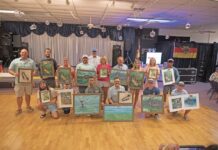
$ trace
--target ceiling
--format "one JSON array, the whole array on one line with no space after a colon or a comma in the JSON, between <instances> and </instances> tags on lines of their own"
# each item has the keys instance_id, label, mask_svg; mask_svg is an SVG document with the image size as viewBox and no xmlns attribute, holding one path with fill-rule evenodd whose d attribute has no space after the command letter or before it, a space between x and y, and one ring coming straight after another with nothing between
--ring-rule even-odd
<instances>
[{"instance_id":1,"label":"ceiling","mask_svg":"<svg viewBox=\"0 0 218 150\"><path fill-rule=\"evenodd\" d=\"M218 2L211 0L0 0L0 9L7 10L16 10L24 12L26 14L22 15L6 14L0 13L0 21L18 21L39 22L43 22L47 21L55 23L59 22L73 24L87 24L91 21L94 25L112 25L116 26L118 25L140 27L138 26L157 28L169 28L173 29L184 28L186 23L189 22L192 29L213 24L218 24ZM174 20L174 22L168 23L146 22L136 23L138 22L132 22L125 20L129 17L148 18L153 18Z\"/></svg>"}]
</instances>

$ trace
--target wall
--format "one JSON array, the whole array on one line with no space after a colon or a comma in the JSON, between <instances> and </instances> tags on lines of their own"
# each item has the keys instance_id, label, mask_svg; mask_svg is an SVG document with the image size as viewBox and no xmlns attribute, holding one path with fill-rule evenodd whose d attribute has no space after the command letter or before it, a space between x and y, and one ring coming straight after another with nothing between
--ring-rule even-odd
<instances>
[{"instance_id":1,"label":"wall","mask_svg":"<svg viewBox=\"0 0 218 150\"><path fill-rule=\"evenodd\" d=\"M191 41L194 41L200 43L212 43L217 42L218 44L218 25L207 25L209 26L198 28L200 29L194 29L196 30L192 29L187 30L185 29L181 29L175 30L177 29L159 29L159 35L180 36L189 36ZM214 31L217 33L201 33L198 31Z\"/></svg>"}]
</instances>

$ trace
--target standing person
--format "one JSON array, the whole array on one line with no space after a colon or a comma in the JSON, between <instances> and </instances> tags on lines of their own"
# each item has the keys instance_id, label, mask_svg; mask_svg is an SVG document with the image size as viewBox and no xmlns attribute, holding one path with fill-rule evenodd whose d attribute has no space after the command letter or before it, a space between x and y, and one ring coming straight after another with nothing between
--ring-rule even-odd
<instances>
[{"instance_id":1,"label":"standing person","mask_svg":"<svg viewBox=\"0 0 218 150\"><path fill-rule=\"evenodd\" d=\"M115 77L114 80L114 84L113 86L109 88L108 93L108 100L109 104L119 103L118 102L118 92L124 92L125 90L124 86L120 85L120 79L117 77Z\"/></svg>"},{"instance_id":2,"label":"standing person","mask_svg":"<svg viewBox=\"0 0 218 150\"><path fill-rule=\"evenodd\" d=\"M103 100L104 104L106 102L108 89L110 85L110 75L111 67L107 62L107 58L108 57L105 56L101 57L100 62L100 64L98 65L96 69L97 73L98 81L99 86L102 88L104 95L104 102Z\"/></svg>"},{"instance_id":3,"label":"standing person","mask_svg":"<svg viewBox=\"0 0 218 150\"><path fill-rule=\"evenodd\" d=\"M158 65L156 63L156 59L152 57L152 59L151 57L148 65L147 65L145 69L146 81L145 88L147 86L147 82L149 79L153 79L155 82L155 86L158 87L158 82L157 81L159 77L160 73L160 69ZM156 78L150 78L149 73L152 73L149 71L155 71L156 73Z\"/></svg>"},{"instance_id":4,"label":"standing person","mask_svg":"<svg viewBox=\"0 0 218 150\"><path fill-rule=\"evenodd\" d=\"M93 48L92 51L92 56L91 54L88 58L89 64L93 65L95 68L96 68L99 63L100 65L100 58L101 57L97 56L97 49Z\"/></svg>"},{"instance_id":5,"label":"standing person","mask_svg":"<svg viewBox=\"0 0 218 150\"><path fill-rule=\"evenodd\" d=\"M140 89L131 89L131 91L133 99L133 103L134 109L136 105L138 100ZM141 61L138 59L137 58L134 62L133 67L131 70L136 71L144 71L144 70L141 66Z\"/></svg>"},{"instance_id":6,"label":"standing person","mask_svg":"<svg viewBox=\"0 0 218 150\"><path fill-rule=\"evenodd\" d=\"M126 70L128 70L128 66L125 64L124 63L124 58L121 56L120 55L117 59L117 65L114 66L113 69Z\"/></svg>"},{"instance_id":7,"label":"standing person","mask_svg":"<svg viewBox=\"0 0 218 150\"><path fill-rule=\"evenodd\" d=\"M175 81L175 83L178 83L180 80L180 76L178 70L178 69L173 66L174 62L175 61L171 58L172 59L168 59L167 64L167 68L165 69L173 69L174 73ZM166 102L166 98L168 93L170 93L170 95L172 91L175 87L175 85L173 84L169 84L171 85L165 85L163 88L163 92L164 102Z\"/></svg>"},{"instance_id":8,"label":"standing person","mask_svg":"<svg viewBox=\"0 0 218 150\"><path fill-rule=\"evenodd\" d=\"M72 66L71 68L71 64L70 66L69 61L67 57L64 57L64 61L63 65L62 65L57 68L70 68L71 72L71 75L70 73L72 80L72 85L70 85L69 85L71 89L72 86L73 84L74 86L75 79L74 81L75 76L75 72L73 68ZM64 84L70 84L68 83L62 83L58 86L61 86L59 87L63 89L64 88Z\"/></svg>"},{"instance_id":9,"label":"standing person","mask_svg":"<svg viewBox=\"0 0 218 150\"><path fill-rule=\"evenodd\" d=\"M82 58L82 62L78 64L77 63L76 70L77 71L78 69L85 70L95 71L95 67L92 65L88 63L88 55L83 55ZM87 86L79 86L79 91L80 93L84 93Z\"/></svg>"},{"instance_id":10,"label":"standing person","mask_svg":"<svg viewBox=\"0 0 218 150\"><path fill-rule=\"evenodd\" d=\"M46 111L48 110L50 111L53 118L56 119L59 117L57 109L56 101L57 99L56 92L51 88L50 90L46 83L46 81L42 80L41 80L39 84L39 89L37 93L37 96L38 108L41 112L40 118L45 118L46 116ZM40 99L40 92L45 90L49 90L51 93L51 98L50 102L46 103L42 103Z\"/></svg>"},{"instance_id":11,"label":"standing person","mask_svg":"<svg viewBox=\"0 0 218 150\"><path fill-rule=\"evenodd\" d=\"M57 67L57 63L55 59L51 58L52 50L50 48L46 48L44 51L44 54L45 58L43 58L40 62L41 64L42 61L49 60L53 62L54 70L54 76L57 69L58 65ZM56 84L55 80L55 76L53 77L43 78L41 73L40 66L39 68L39 72L42 79L45 80L48 85L49 86L53 88L55 88Z\"/></svg>"},{"instance_id":12,"label":"standing person","mask_svg":"<svg viewBox=\"0 0 218 150\"><path fill-rule=\"evenodd\" d=\"M33 109L30 105L30 101L32 92L32 89L33 83L18 83L18 77L19 75L18 70L19 68L23 68L32 69L33 71L32 77L34 75L35 75L36 66L34 61L32 59L28 58L28 51L26 48L22 48L20 51L20 57L13 60L10 65L9 68L9 72L10 74L15 76L15 86L14 88L16 96L18 109L17 108L16 115L18 115L22 113L22 104L23 98L22 98L25 94L25 99L28 113L33 111Z\"/></svg>"},{"instance_id":13,"label":"standing person","mask_svg":"<svg viewBox=\"0 0 218 150\"><path fill-rule=\"evenodd\" d=\"M176 89L173 90L171 94L172 96L185 95L189 93L184 89L185 85L184 82L181 81L177 83L179 84L176 85ZM184 120L188 120L188 114L189 114L191 110L185 110L184 117L183 115ZM174 112L173 114L174 116L179 112Z\"/></svg>"},{"instance_id":14,"label":"standing person","mask_svg":"<svg viewBox=\"0 0 218 150\"><path fill-rule=\"evenodd\" d=\"M143 94L144 95L160 95L160 89L155 86L155 81L153 79L149 79L147 85L148 86L144 89ZM159 120L160 117L159 114L155 113L157 114L154 114L154 118L158 120ZM146 118L146 115L145 116Z\"/></svg>"}]
</instances>

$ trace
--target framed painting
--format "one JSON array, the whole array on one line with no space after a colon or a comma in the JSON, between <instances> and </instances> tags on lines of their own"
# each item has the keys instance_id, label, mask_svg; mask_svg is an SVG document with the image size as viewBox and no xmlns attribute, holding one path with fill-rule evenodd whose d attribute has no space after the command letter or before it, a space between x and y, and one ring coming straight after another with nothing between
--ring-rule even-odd
<instances>
[{"instance_id":1,"label":"framed painting","mask_svg":"<svg viewBox=\"0 0 218 150\"><path fill-rule=\"evenodd\" d=\"M104 108L103 117L104 115L104 121L120 122L121 121L133 121L134 119L134 109L132 105L105 105Z\"/></svg>"},{"instance_id":2,"label":"framed painting","mask_svg":"<svg viewBox=\"0 0 218 150\"><path fill-rule=\"evenodd\" d=\"M132 89L141 89L143 87L144 81L144 72L140 71L130 71L129 76L129 87Z\"/></svg>"},{"instance_id":3,"label":"framed painting","mask_svg":"<svg viewBox=\"0 0 218 150\"><path fill-rule=\"evenodd\" d=\"M51 92L48 90L44 90L39 92L41 102L43 103L47 103L50 102L51 98Z\"/></svg>"},{"instance_id":4,"label":"framed painting","mask_svg":"<svg viewBox=\"0 0 218 150\"><path fill-rule=\"evenodd\" d=\"M174 73L173 69L163 69L162 71L163 85L169 85L175 83L175 80Z\"/></svg>"},{"instance_id":5,"label":"framed painting","mask_svg":"<svg viewBox=\"0 0 218 150\"><path fill-rule=\"evenodd\" d=\"M58 95L57 100L58 107L60 108L73 107L73 89L65 89L61 90L57 90Z\"/></svg>"},{"instance_id":6,"label":"framed painting","mask_svg":"<svg viewBox=\"0 0 218 150\"><path fill-rule=\"evenodd\" d=\"M118 92L118 103L123 104L132 104L133 103L132 94L131 92L126 92L128 91L124 92L120 92L122 91Z\"/></svg>"},{"instance_id":7,"label":"framed painting","mask_svg":"<svg viewBox=\"0 0 218 150\"><path fill-rule=\"evenodd\" d=\"M99 72L99 74L100 78L104 78L108 76L108 69L106 68L101 68Z\"/></svg>"},{"instance_id":8,"label":"framed painting","mask_svg":"<svg viewBox=\"0 0 218 150\"><path fill-rule=\"evenodd\" d=\"M18 79L18 83L32 83L33 79L33 74L32 76L33 70L32 69L20 68L18 68L18 75L19 73Z\"/></svg>"},{"instance_id":9,"label":"framed painting","mask_svg":"<svg viewBox=\"0 0 218 150\"><path fill-rule=\"evenodd\" d=\"M199 109L200 108L199 99L199 95L197 92L196 94L192 94L184 95L184 110Z\"/></svg>"},{"instance_id":10,"label":"framed painting","mask_svg":"<svg viewBox=\"0 0 218 150\"><path fill-rule=\"evenodd\" d=\"M59 85L60 84L71 84L72 83L71 68L67 67L62 67L58 68L57 73L57 77Z\"/></svg>"},{"instance_id":11,"label":"framed painting","mask_svg":"<svg viewBox=\"0 0 218 150\"><path fill-rule=\"evenodd\" d=\"M156 81L157 77L157 69L149 69L148 75L148 79L155 79Z\"/></svg>"},{"instance_id":12,"label":"framed painting","mask_svg":"<svg viewBox=\"0 0 218 150\"><path fill-rule=\"evenodd\" d=\"M85 70L78 69L76 75L77 75L76 80L78 86L87 86L88 85L89 77L91 77L96 76L96 72L95 71Z\"/></svg>"},{"instance_id":13,"label":"framed painting","mask_svg":"<svg viewBox=\"0 0 218 150\"><path fill-rule=\"evenodd\" d=\"M74 98L74 114L77 115L82 115L99 114L100 112L101 98L101 94L75 94L73 100Z\"/></svg>"},{"instance_id":14,"label":"framed painting","mask_svg":"<svg viewBox=\"0 0 218 150\"><path fill-rule=\"evenodd\" d=\"M169 99L169 108L170 112L173 112L178 111L183 109L183 98L180 94L179 96L170 96Z\"/></svg>"},{"instance_id":15,"label":"framed painting","mask_svg":"<svg viewBox=\"0 0 218 150\"><path fill-rule=\"evenodd\" d=\"M163 99L161 95L155 95L149 96L151 95L147 96L149 95L142 95L141 102L141 110L142 112L151 113L164 113L164 104Z\"/></svg>"},{"instance_id":16,"label":"framed painting","mask_svg":"<svg viewBox=\"0 0 218 150\"><path fill-rule=\"evenodd\" d=\"M51 60L45 60L41 61L39 66L40 68L40 74L43 80L44 79L50 77L55 77L54 64L55 63Z\"/></svg>"},{"instance_id":17,"label":"framed painting","mask_svg":"<svg viewBox=\"0 0 218 150\"><path fill-rule=\"evenodd\" d=\"M114 83L114 79L115 77L119 77L121 85L127 85L128 84L127 80L128 82L128 71L126 70L112 69L110 75L110 83L114 84L112 83Z\"/></svg>"}]
</instances>

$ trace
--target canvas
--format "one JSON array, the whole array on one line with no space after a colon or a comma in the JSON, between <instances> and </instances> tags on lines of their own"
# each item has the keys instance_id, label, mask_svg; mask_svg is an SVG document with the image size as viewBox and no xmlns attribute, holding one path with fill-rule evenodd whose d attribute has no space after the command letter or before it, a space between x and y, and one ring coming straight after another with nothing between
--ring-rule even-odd
<instances>
[{"instance_id":1,"label":"canvas","mask_svg":"<svg viewBox=\"0 0 218 150\"><path fill-rule=\"evenodd\" d=\"M111 70L110 79L110 83L114 84L112 83L114 83L114 79L115 77L119 77L121 85L127 85L128 77L128 71L127 70L123 70L113 69Z\"/></svg>"},{"instance_id":2,"label":"canvas","mask_svg":"<svg viewBox=\"0 0 218 150\"><path fill-rule=\"evenodd\" d=\"M54 71L54 62L51 60L44 60L40 62L40 67L39 65L40 69L40 74L43 79L50 77L54 77L55 76Z\"/></svg>"},{"instance_id":3,"label":"canvas","mask_svg":"<svg viewBox=\"0 0 218 150\"><path fill-rule=\"evenodd\" d=\"M157 77L157 69L149 69L148 76L149 79L155 79L156 81Z\"/></svg>"},{"instance_id":4,"label":"canvas","mask_svg":"<svg viewBox=\"0 0 218 150\"><path fill-rule=\"evenodd\" d=\"M58 95L57 102L59 108L73 107L73 89L64 89L62 90L57 90Z\"/></svg>"},{"instance_id":5,"label":"canvas","mask_svg":"<svg viewBox=\"0 0 218 150\"><path fill-rule=\"evenodd\" d=\"M99 74L100 78L104 78L108 76L108 69L103 68L101 69L100 70L100 76Z\"/></svg>"},{"instance_id":6,"label":"canvas","mask_svg":"<svg viewBox=\"0 0 218 150\"><path fill-rule=\"evenodd\" d=\"M74 97L74 114L77 115L82 115L95 114L99 114L100 112L101 96L101 94L75 94Z\"/></svg>"},{"instance_id":7,"label":"canvas","mask_svg":"<svg viewBox=\"0 0 218 150\"><path fill-rule=\"evenodd\" d=\"M77 77L75 78L77 78L76 82L77 80L77 85L80 86L88 86L88 82L90 77L96 76L96 72L95 71L85 70L78 69L77 72Z\"/></svg>"},{"instance_id":8,"label":"canvas","mask_svg":"<svg viewBox=\"0 0 218 150\"><path fill-rule=\"evenodd\" d=\"M58 83L67 84L71 84L72 83L71 68L67 67L69 68L63 68L65 67L62 68L58 68L57 72L58 82Z\"/></svg>"},{"instance_id":9,"label":"canvas","mask_svg":"<svg viewBox=\"0 0 218 150\"><path fill-rule=\"evenodd\" d=\"M151 95L153 96L147 95L142 95L141 102L141 110L142 112L153 113L164 113L164 104L162 96L158 95Z\"/></svg>"},{"instance_id":10,"label":"canvas","mask_svg":"<svg viewBox=\"0 0 218 150\"><path fill-rule=\"evenodd\" d=\"M144 83L144 72L140 71L130 71L129 76L129 87L132 89L141 89L143 87Z\"/></svg>"},{"instance_id":11,"label":"canvas","mask_svg":"<svg viewBox=\"0 0 218 150\"><path fill-rule=\"evenodd\" d=\"M134 117L134 109L132 105L105 105L104 108L104 121L133 121Z\"/></svg>"},{"instance_id":12,"label":"canvas","mask_svg":"<svg viewBox=\"0 0 218 150\"><path fill-rule=\"evenodd\" d=\"M118 103L123 104L132 104L133 103L132 94L133 93L129 92L125 91L127 92L118 92Z\"/></svg>"},{"instance_id":13,"label":"canvas","mask_svg":"<svg viewBox=\"0 0 218 150\"><path fill-rule=\"evenodd\" d=\"M184 106L183 105L183 97L181 96L170 96L169 99L169 108L170 112L174 112L177 111L182 110Z\"/></svg>"},{"instance_id":14,"label":"canvas","mask_svg":"<svg viewBox=\"0 0 218 150\"><path fill-rule=\"evenodd\" d=\"M42 103L46 103L50 102L51 98L51 94L49 90L44 90L39 92L40 96L40 99Z\"/></svg>"},{"instance_id":15,"label":"canvas","mask_svg":"<svg viewBox=\"0 0 218 150\"><path fill-rule=\"evenodd\" d=\"M18 79L18 83L32 83L33 77L32 72L33 74L33 70L31 69L22 68L18 68L18 75L19 73Z\"/></svg>"},{"instance_id":16,"label":"canvas","mask_svg":"<svg viewBox=\"0 0 218 150\"><path fill-rule=\"evenodd\" d=\"M200 108L199 99L199 94L197 93L195 94L189 94L184 96L184 110L199 109Z\"/></svg>"},{"instance_id":17,"label":"canvas","mask_svg":"<svg viewBox=\"0 0 218 150\"><path fill-rule=\"evenodd\" d=\"M163 85L169 85L175 83L175 80L174 73L173 69L163 69L162 71Z\"/></svg>"}]
</instances>

